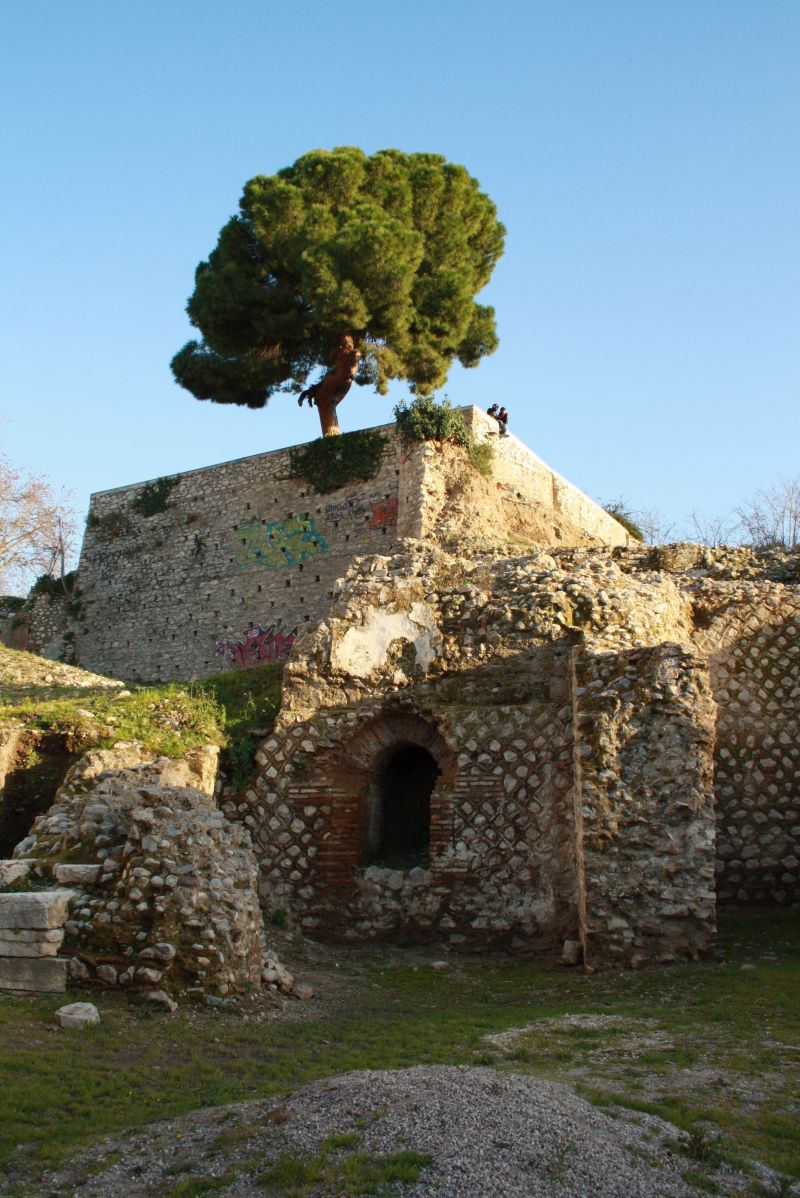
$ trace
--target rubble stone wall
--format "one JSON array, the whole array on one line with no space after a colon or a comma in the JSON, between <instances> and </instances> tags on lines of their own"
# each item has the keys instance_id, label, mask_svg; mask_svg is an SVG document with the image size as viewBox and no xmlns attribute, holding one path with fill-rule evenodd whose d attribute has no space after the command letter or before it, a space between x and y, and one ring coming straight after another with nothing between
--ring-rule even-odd
<instances>
[{"instance_id":1,"label":"rubble stone wall","mask_svg":"<svg viewBox=\"0 0 800 1198\"><path fill-rule=\"evenodd\" d=\"M717 808L718 899L740 903L791 902L800 899L800 596L794 588L758 580L725 584L706 580L692 587L698 629L694 640L709 662L713 689L718 705L714 767Z\"/></svg>"},{"instance_id":2,"label":"rubble stone wall","mask_svg":"<svg viewBox=\"0 0 800 1198\"><path fill-rule=\"evenodd\" d=\"M715 709L705 664L680 646L667 644L620 653L575 652L575 746L578 843L582 873L581 929L587 965L673 961L679 956L698 956L712 949L715 931L713 750Z\"/></svg>"},{"instance_id":3,"label":"rubble stone wall","mask_svg":"<svg viewBox=\"0 0 800 1198\"><path fill-rule=\"evenodd\" d=\"M177 997L219 997L260 987L265 964L275 971L275 961L267 957L264 927L257 892L258 869L246 828L227 823L213 798L217 753L215 745L196 750L182 760L154 758L132 744L88 753L72 767L49 810L38 817L6 866L23 867L17 885L53 883L71 888L63 892L37 891L41 896L62 893L69 897L69 910L59 922L59 964L75 982L103 988L119 987L170 1006Z\"/></svg>"},{"instance_id":4,"label":"rubble stone wall","mask_svg":"<svg viewBox=\"0 0 800 1198\"><path fill-rule=\"evenodd\" d=\"M300 642L285 670L282 710L273 735L259 748L257 783L226 810L249 825L261 862L265 901L286 905L305 932L359 939L434 935L457 944L506 943L517 948L580 936L589 964L640 964L698 955L711 947L715 924L715 860L720 871L720 897L793 901L800 825L796 710L800 685L797 632L799 559L744 550L567 548L511 557L489 552L451 554L408 541L394 556L355 560L336 594L330 615ZM377 764L393 744L416 743L430 750L441 772L432 796L430 860L415 869L388 868L363 857L364 812L369 809Z\"/></svg>"}]
</instances>

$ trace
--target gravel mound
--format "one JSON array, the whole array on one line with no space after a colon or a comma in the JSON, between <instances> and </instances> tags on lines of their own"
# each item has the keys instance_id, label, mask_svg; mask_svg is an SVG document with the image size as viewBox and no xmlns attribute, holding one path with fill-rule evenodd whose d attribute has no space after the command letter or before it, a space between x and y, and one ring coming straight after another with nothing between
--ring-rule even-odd
<instances>
[{"instance_id":1,"label":"gravel mound","mask_svg":"<svg viewBox=\"0 0 800 1198\"><path fill-rule=\"evenodd\" d=\"M315 1082L284 1098L204 1111L148 1128L146 1134L107 1140L47 1180L46 1193L59 1196L79 1191L84 1198L141 1198L178 1193L194 1179L214 1183L214 1194L248 1198L282 1191L267 1188L258 1176L282 1157L310 1158L318 1154L327 1137L350 1135L348 1144L328 1146L329 1178L346 1157L357 1152L379 1157L408 1151L432 1158L416 1182L384 1191L416 1198L431 1195L465 1198L554 1198L675 1198L708 1193L710 1181L722 1196L748 1193L754 1179L725 1166L714 1167L691 1159L679 1146L688 1140L677 1128L651 1116L619 1110L607 1113L579 1098L568 1087L529 1076L468 1067L416 1067L405 1070L357 1072ZM331 1179L296 1191L316 1195L350 1193ZM774 1176L759 1166L761 1182L774 1182Z\"/></svg>"}]
</instances>

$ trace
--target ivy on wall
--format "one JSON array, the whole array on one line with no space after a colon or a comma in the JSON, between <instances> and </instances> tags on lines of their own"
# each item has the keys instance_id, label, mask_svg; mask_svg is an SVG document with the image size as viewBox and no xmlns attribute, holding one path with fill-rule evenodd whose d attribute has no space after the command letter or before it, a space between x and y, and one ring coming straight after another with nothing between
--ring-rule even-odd
<instances>
[{"instance_id":1,"label":"ivy on wall","mask_svg":"<svg viewBox=\"0 0 800 1198\"><path fill-rule=\"evenodd\" d=\"M290 452L290 474L292 478L302 479L319 493L327 493L356 482L366 482L373 478L378 472L387 439L377 430L361 430L337 436L324 437Z\"/></svg>"}]
</instances>

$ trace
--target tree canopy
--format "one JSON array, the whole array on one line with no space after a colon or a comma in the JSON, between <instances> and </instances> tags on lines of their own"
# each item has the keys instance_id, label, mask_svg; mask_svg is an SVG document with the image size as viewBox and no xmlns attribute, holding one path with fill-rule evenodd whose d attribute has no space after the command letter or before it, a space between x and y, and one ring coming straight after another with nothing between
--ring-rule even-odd
<instances>
[{"instance_id":1,"label":"tree canopy","mask_svg":"<svg viewBox=\"0 0 800 1198\"><path fill-rule=\"evenodd\" d=\"M335 408L354 382L372 385L384 395L390 379L406 379L417 394L428 394L444 383L453 360L471 368L498 346L493 308L475 302L502 252L504 232L494 205L464 168L434 154L385 150L369 157L356 147L310 152L273 176L256 176L245 185L238 213L222 228L215 250L198 266L187 312L204 339L186 344L171 361L176 380L198 398L262 408L275 391L293 391L318 407L324 433L338 432ZM311 372L320 366L328 372L303 392Z\"/></svg>"}]
</instances>

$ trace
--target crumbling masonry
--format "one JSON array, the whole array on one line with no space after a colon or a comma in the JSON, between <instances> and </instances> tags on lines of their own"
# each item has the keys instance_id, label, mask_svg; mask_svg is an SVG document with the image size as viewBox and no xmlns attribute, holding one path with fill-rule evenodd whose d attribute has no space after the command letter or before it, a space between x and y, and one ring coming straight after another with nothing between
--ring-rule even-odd
<instances>
[{"instance_id":1,"label":"crumbling masonry","mask_svg":"<svg viewBox=\"0 0 800 1198\"><path fill-rule=\"evenodd\" d=\"M517 555L479 552L455 556L409 542L393 556L357 559L340 586L330 616L300 639L286 670L281 714L273 734L260 748L258 782L227 809L250 827L260 860L264 901L287 907L307 934L357 940L382 937L445 939L455 946L507 945L518 950L579 940L588 965L640 965L700 955L714 943L716 898L741 902L797 902L800 762L800 601L797 557L683 546L654 549L563 549ZM426 811L427 833L411 844L375 832L382 822L392 824L392 758L413 747L431 762L426 795L408 784L408 812Z\"/></svg>"},{"instance_id":2,"label":"crumbling masonry","mask_svg":"<svg viewBox=\"0 0 800 1198\"><path fill-rule=\"evenodd\" d=\"M515 440L498 441L492 479L478 475L461 449L448 445L404 445L389 426L377 475L324 496L292 477L289 450L176 476L160 511L136 514L142 484L95 496L79 569L80 613L70 631L81 665L122 677L181 678L287 658L278 725L259 747L254 782L241 794L222 796L225 816L248 827L256 853L260 898L267 909L285 908L295 926L308 935L353 941L386 938L559 951L563 941L590 966L639 965L701 955L713 945L717 903L797 903L800 872L800 556L684 545L649 548L633 544L621 526ZM32 647L57 650L58 631L39 614L31 625ZM465 413L477 441L492 436L492 421L475 408Z\"/></svg>"}]
</instances>

